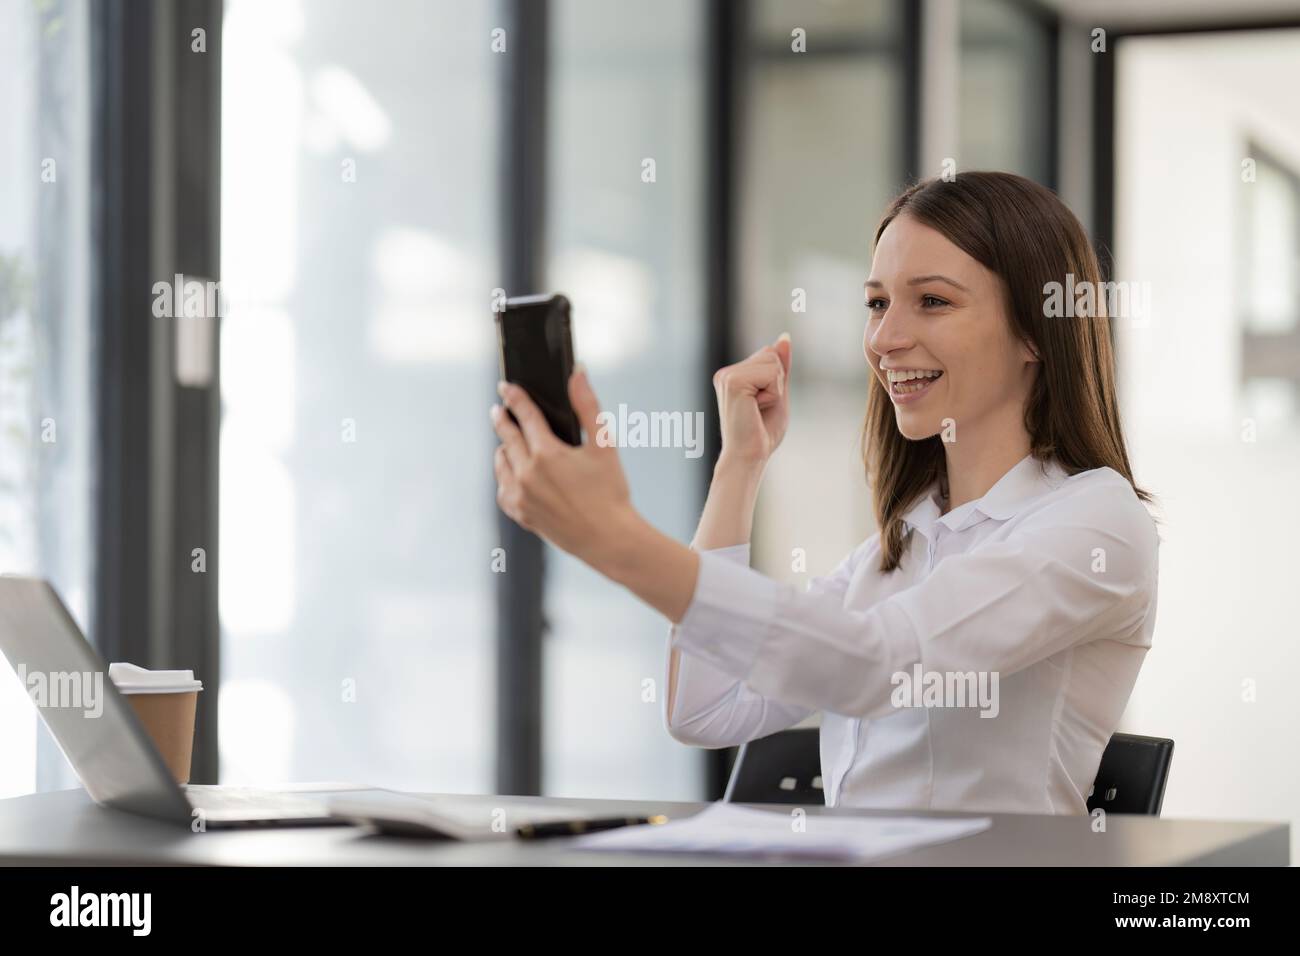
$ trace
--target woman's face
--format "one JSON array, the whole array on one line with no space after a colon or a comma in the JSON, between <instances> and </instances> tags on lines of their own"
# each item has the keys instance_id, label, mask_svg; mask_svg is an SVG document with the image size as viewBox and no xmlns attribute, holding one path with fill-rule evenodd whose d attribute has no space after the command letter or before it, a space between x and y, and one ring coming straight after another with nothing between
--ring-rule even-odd
<instances>
[{"instance_id":1,"label":"woman's face","mask_svg":"<svg viewBox=\"0 0 1300 956\"><path fill-rule=\"evenodd\" d=\"M869 313L864 339L865 356L894 403L898 429L907 439L920 440L941 433L952 419L956 438L964 431L988 437L990 424L993 429L1022 427L1023 411L1033 380L1035 358L1030 348L1014 336L1007 315L1002 280L938 232L903 213L890 223L878 242L865 292Z\"/></svg>"}]
</instances>

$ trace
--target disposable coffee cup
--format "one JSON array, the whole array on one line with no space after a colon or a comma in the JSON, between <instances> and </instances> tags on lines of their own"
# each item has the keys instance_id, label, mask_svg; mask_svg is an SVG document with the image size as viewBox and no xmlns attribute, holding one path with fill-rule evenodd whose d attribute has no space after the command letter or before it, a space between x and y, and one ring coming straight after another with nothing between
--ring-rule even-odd
<instances>
[{"instance_id":1,"label":"disposable coffee cup","mask_svg":"<svg viewBox=\"0 0 1300 956\"><path fill-rule=\"evenodd\" d=\"M195 679L192 670L150 670L128 663L111 663L109 669L109 676L119 692L126 697L178 784L187 784L190 777L197 697L202 688L201 682Z\"/></svg>"}]
</instances>

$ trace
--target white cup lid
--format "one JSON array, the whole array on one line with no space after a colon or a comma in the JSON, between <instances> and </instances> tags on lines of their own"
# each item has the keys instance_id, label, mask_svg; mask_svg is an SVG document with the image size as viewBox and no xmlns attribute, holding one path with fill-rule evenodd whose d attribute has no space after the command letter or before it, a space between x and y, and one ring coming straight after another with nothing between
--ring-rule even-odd
<instances>
[{"instance_id":1,"label":"white cup lid","mask_svg":"<svg viewBox=\"0 0 1300 956\"><path fill-rule=\"evenodd\" d=\"M202 690L202 683L194 678L193 670L149 670L133 664L120 662L109 664L109 676L119 691L125 693L139 693L144 694L179 693Z\"/></svg>"}]
</instances>

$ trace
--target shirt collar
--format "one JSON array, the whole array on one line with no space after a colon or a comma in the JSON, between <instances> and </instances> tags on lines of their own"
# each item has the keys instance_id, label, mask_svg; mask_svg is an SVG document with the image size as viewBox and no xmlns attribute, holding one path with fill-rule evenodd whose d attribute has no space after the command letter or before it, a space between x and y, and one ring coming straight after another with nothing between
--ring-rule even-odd
<instances>
[{"instance_id":1,"label":"shirt collar","mask_svg":"<svg viewBox=\"0 0 1300 956\"><path fill-rule=\"evenodd\" d=\"M1034 499L1058 487L1067 476L1063 467L1053 458L1044 464L1028 454L994 484L984 496L943 514L938 481L934 482L927 491L903 516L903 521L911 528L919 531L928 539L933 537L935 523L941 523L951 531L961 531L987 518L1006 521Z\"/></svg>"}]
</instances>

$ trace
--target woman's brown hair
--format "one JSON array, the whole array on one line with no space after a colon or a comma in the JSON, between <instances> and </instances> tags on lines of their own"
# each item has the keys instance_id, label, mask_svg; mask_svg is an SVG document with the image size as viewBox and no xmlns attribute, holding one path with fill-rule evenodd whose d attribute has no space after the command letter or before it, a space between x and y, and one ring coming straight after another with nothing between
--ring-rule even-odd
<instances>
[{"instance_id":1,"label":"woman's brown hair","mask_svg":"<svg viewBox=\"0 0 1300 956\"><path fill-rule=\"evenodd\" d=\"M1002 279L1011 330L1033 348L1041 361L1023 414L1033 457L1042 462L1055 458L1069 474L1108 465L1130 482L1141 501L1152 502L1152 495L1134 484L1118 411L1114 357L1099 262L1083 228L1068 207L1050 190L1021 176L998 172L965 172L950 181L932 178L909 187L891 203L875 233L876 244L889 224L904 214L944 235L951 242ZM935 481L946 479L943 445L939 435L917 441L905 438L897 428L892 402L878 378L872 375L862 439L863 455L880 532L882 573L892 571L900 565L904 546L904 514ZM1072 274L1075 288L1090 282L1095 306L1088 316L1048 317L1045 301L1048 283L1066 284Z\"/></svg>"}]
</instances>

